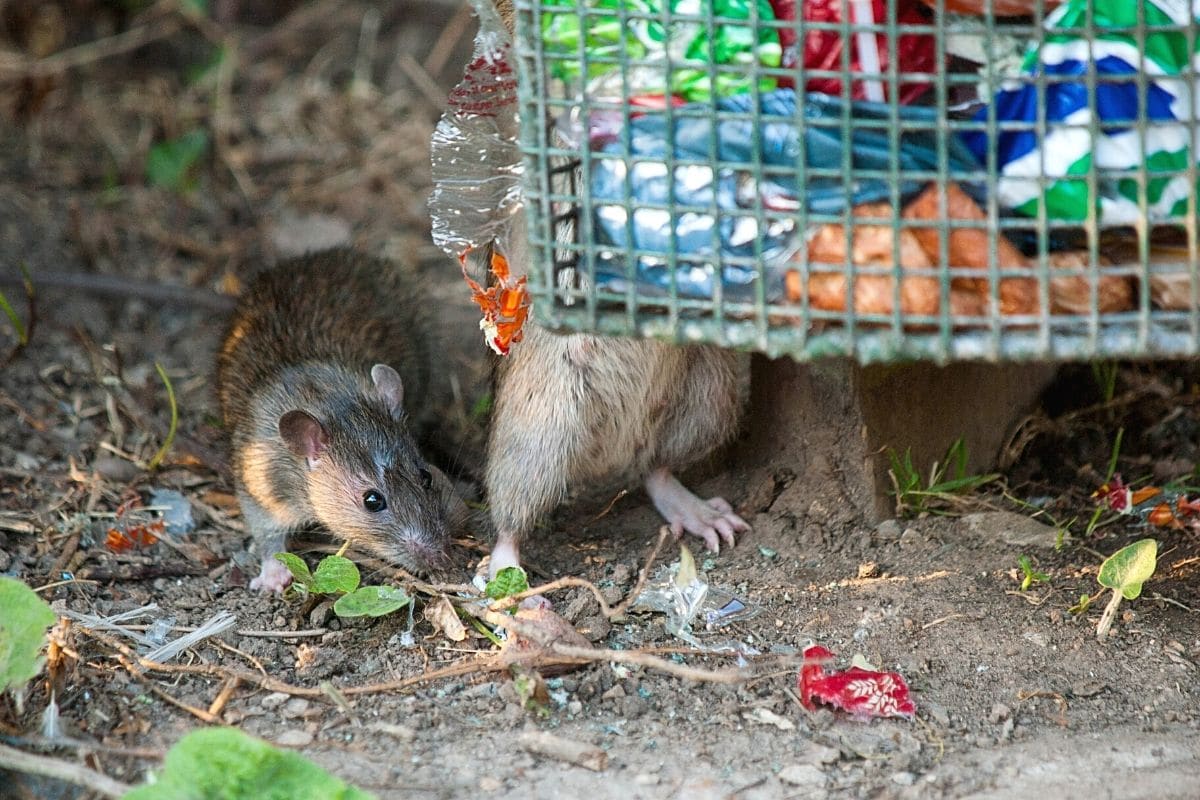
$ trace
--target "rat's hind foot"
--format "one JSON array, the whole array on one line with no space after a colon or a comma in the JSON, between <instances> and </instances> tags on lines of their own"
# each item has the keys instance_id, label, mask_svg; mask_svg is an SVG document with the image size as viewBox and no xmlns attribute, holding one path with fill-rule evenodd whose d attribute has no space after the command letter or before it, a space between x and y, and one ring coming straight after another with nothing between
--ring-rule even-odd
<instances>
[{"instance_id":1,"label":"rat's hind foot","mask_svg":"<svg viewBox=\"0 0 1200 800\"><path fill-rule=\"evenodd\" d=\"M710 551L719 552L722 540L727 546L733 546L737 533L750 531L750 526L735 513L728 502L719 497L703 500L684 487L666 468L660 468L651 472L645 479L645 486L655 506L678 538L685 530L701 538Z\"/></svg>"},{"instance_id":2,"label":"rat's hind foot","mask_svg":"<svg viewBox=\"0 0 1200 800\"><path fill-rule=\"evenodd\" d=\"M519 541L514 535L501 532L490 554L488 574L488 579L494 579L499 571L507 567L519 567Z\"/></svg>"},{"instance_id":3,"label":"rat's hind foot","mask_svg":"<svg viewBox=\"0 0 1200 800\"><path fill-rule=\"evenodd\" d=\"M250 589L266 592L282 593L292 581L292 575L286 566L272 555L264 556L259 576L253 579L250 584Z\"/></svg>"}]
</instances>

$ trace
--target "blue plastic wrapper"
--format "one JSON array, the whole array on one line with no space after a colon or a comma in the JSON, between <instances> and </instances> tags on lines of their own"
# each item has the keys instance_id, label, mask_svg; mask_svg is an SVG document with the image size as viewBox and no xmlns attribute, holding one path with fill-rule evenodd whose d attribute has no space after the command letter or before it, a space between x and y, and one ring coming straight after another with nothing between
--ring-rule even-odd
<instances>
[{"instance_id":1,"label":"blue plastic wrapper","mask_svg":"<svg viewBox=\"0 0 1200 800\"><path fill-rule=\"evenodd\" d=\"M713 298L718 259L723 262L722 291L727 299L751 299L760 271L756 264L758 252L767 270L767 301L779 298L788 261L802 248L805 234L794 215L767 217L761 231L755 210L796 211L802 202L810 213L836 215L862 203L892 200L892 186L886 178L809 176L804 187L797 186L796 170L802 153L808 168L838 169L849 147L852 170L891 170L892 133L887 127L853 126L848 142L842 137L843 99L821 94L805 94L798 125L795 90L784 89L761 96L761 120L693 118L661 112L647 113L630 119L628 134L604 138L595 150L622 158L593 158L589 183L593 206L593 235L599 248L594 279L600 289L619 292L628 290L626 252L638 251L634 277L639 293L667 292L673 282L668 254L676 253L674 279L680 297ZM920 126L900 134L898 169L930 171L938 168L938 117L933 109L905 106L897 109L900 119ZM851 120L889 121L894 111L888 105L856 101L850 107ZM948 137L946 145L950 170L979 170L973 156L956 138ZM742 94L719 101L718 111L749 113L755 98ZM715 172L707 163L675 164L673 182L666 163L669 154L680 161L708 162L713 148L720 163ZM899 190L902 201L920 192L924 181L901 180ZM746 166L760 162L768 172L759 182ZM692 206L697 210L671 213L663 207L672 199L675 206ZM746 265L727 262L738 258L751 260Z\"/></svg>"},{"instance_id":2,"label":"blue plastic wrapper","mask_svg":"<svg viewBox=\"0 0 1200 800\"><path fill-rule=\"evenodd\" d=\"M1200 37L1189 45L1188 24L1200 18L1200 4L1189 5L1181 0L1070 0L1045 18L1045 38L1028 46L1019 80L1008 81L992 100L995 116L1001 125L1007 122L1037 123L1044 118L1046 130L1001 130L994 143L985 131L965 133L963 139L985 165L989 150L994 150L1001 175L997 188L1000 205L1035 218L1043 201L1048 219L1082 222L1094 211L1100 227L1119 225L1182 221L1188 212L1189 197L1198 189L1187 173L1197 159L1195 92L1200 92L1193 65L1199 64ZM1080 29L1094 23L1099 33L1091 42ZM1148 122L1144 138L1134 124L1143 114ZM1088 72L1095 69L1094 105L1090 97ZM1097 176L1095 196L1087 178L1094 166ZM1044 88L1032 81L1039 75L1048 76ZM981 123L988 119L987 107L975 117ZM1134 79L1145 73L1145 90ZM1145 191L1146 210L1142 211L1140 194ZM1145 189L1137 175L1145 170ZM1095 136L1088 126L1097 124Z\"/></svg>"}]
</instances>

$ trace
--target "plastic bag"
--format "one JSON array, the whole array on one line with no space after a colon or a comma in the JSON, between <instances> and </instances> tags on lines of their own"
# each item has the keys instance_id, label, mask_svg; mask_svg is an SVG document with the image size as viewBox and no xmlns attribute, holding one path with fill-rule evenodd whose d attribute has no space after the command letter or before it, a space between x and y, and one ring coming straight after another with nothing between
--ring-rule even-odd
<instances>
[{"instance_id":1,"label":"plastic bag","mask_svg":"<svg viewBox=\"0 0 1200 800\"><path fill-rule=\"evenodd\" d=\"M665 292L674 283L682 297L712 298L715 291L717 258L725 262L720 277L726 297L751 299L759 273L757 254L768 267L768 301L783 297L783 268L803 244L804 232L790 213L767 218L761 230L754 212L759 202L766 211L796 211L802 202L811 213L838 214L857 204L892 198L892 183L887 178L810 176L801 188L795 169L802 145L809 168L843 164L844 149L850 148L852 170L890 170L892 132L882 127L858 126L843 140L843 100L820 94L803 95L799 111L794 90L779 90L761 97L761 122L727 117L718 121L679 114L643 113L629 120L628 154L623 140L601 140L597 150L620 158L593 157L589 184L593 203L593 232L600 251L596 259L596 285L611 291L625 291L628 281L623 250L638 250L635 274L639 292ZM899 109L900 118L922 126L900 133L899 170L937 170L937 116L933 109L906 106ZM854 119L889 120L893 111L885 104L854 102L849 113ZM970 152L952 137L947 141L950 170L978 169ZM779 168L758 181L745 169L707 165L712 146L719 162ZM718 111L747 113L753 108L754 97L743 95L720 100ZM898 188L903 200L923 189L924 181L906 180ZM663 206L670 198L679 206L718 211L680 210L672 216ZM693 163L676 165L672 176L665 165L669 158ZM675 250L677 268L670 268L672 244Z\"/></svg>"},{"instance_id":2,"label":"plastic bag","mask_svg":"<svg viewBox=\"0 0 1200 800\"><path fill-rule=\"evenodd\" d=\"M783 53L783 66L790 68L800 64L807 69L839 71L843 69L843 35L840 30L807 29L803 46L798 43L795 28L783 27L779 32ZM885 0L806 0L801 3L805 22L840 23L847 8L853 13L848 20L853 24L884 24L888 17L889 2ZM849 67L852 72L886 73L889 65L890 44L886 33L852 32ZM934 72L936 59L935 39L931 33L904 33L897 38L896 47L899 72ZM896 22L902 25L931 25L930 14L915 0L895 0ZM860 79L853 82L851 98L879 101L887 99L887 79ZM841 79L834 77L814 77L807 80L806 91L842 95ZM911 102L929 87L928 80L900 83L899 102ZM797 0L771 0L776 16L782 20L795 20ZM780 80L781 88L793 87L792 81ZM877 94L872 94L872 86L877 87Z\"/></svg>"},{"instance_id":3,"label":"plastic bag","mask_svg":"<svg viewBox=\"0 0 1200 800\"><path fill-rule=\"evenodd\" d=\"M1035 218L1043 201L1049 218L1085 222L1094 208L1100 226L1151 223L1183 219L1197 187L1185 172L1197 158L1193 96L1183 75L1190 72L1195 91L1200 92L1193 66L1200 50L1200 36L1189 51L1187 26L1192 19L1200 19L1200 6L1189 7L1179 0L1148 0L1145 4L1118 0L1070 0L1045 19L1046 39L1027 48L1020 81L1013 81L993 97L994 113L1002 128L995 143L983 129L961 135L983 165L994 150L1002 176L998 183L998 198L1005 207ZM1146 215L1139 208L1139 172L1146 170ZM1099 33L1092 42L1078 29L1094 23ZM1093 198L1088 174L1094 163L1099 189ZM1135 125L1142 113L1148 121L1144 143ZM1088 72L1095 69L1094 106L1088 88ZM1026 130L1003 130L1005 121L1030 125ZM974 118L981 123L987 121L989 110L985 107ZM1146 73L1144 95L1136 79L1139 73ZM1144 15L1144 42L1136 33ZM1044 136L1034 125L1045 118ZM1048 77L1044 87L1033 80ZM1097 124L1095 137L1088 127Z\"/></svg>"},{"instance_id":4,"label":"plastic bag","mask_svg":"<svg viewBox=\"0 0 1200 800\"><path fill-rule=\"evenodd\" d=\"M542 45L552 76L565 80L594 99L619 99L631 94L675 94L692 101L750 91L755 83L762 92L776 87L776 78L763 75L755 80L753 64L777 68L781 61L780 32L766 25L754 25L754 16L763 21L775 19L769 0L669 0L545 0L542 4ZM711 36L702 12L718 19ZM669 24L663 23L667 10L673 18ZM640 62L621 67L620 61ZM587 54L587 77L582 75Z\"/></svg>"}]
</instances>

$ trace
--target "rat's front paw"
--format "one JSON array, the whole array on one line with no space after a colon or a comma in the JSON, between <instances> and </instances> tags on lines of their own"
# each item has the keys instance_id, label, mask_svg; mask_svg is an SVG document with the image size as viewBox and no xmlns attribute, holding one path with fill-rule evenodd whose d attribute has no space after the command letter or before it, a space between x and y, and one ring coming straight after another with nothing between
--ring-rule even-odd
<instances>
[{"instance_id":1,"label":"rat's front paw","mask_svg":"<svg viewBox=\"0 0 1200 800\"><path fill-rule=\"evenodd\" d=\"M272 556L264 558L259 576L253 579L250 584L250 589L266 592L282 593L292 581L292 575L286 566Z\"/></svg>"},{"instance_id":2,"label":"rat's front paw","mask_svg":"<svg viewBox=\"0 0 1200 800\"><path fill-rule=\"evenodd\" d=\"M645 484L652 501L677 537L686 531L701 538L709 550L719 553L721 542L733 547L738 533L750 531L750 525L734 512L730 504L720 497L703 500L688 490L668 470L656 470L647 477Z\"/></svg>"}]
</instances>

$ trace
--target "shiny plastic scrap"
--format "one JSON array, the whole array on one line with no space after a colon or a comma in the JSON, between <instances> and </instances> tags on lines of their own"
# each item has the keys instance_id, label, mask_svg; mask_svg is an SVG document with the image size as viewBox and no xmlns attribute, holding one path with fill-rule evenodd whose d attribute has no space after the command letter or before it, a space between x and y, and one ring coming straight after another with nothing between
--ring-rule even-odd
<instances>
[{"instance_id":1,"label":"shiny plastic scrap","mask_svg":"<svg viewBox=\"0 0 1200 800\"><path fill-rule=\"evenodd\" d=\"M1045 18L1046 35L1028 46L1020 75L993 97L993 112L1002 130L994 143L982 128L990 112L986 107L975 116L982 129L962 134L982 164L987 162L989 150L995 151L1002 177L997 186L1000 204L1035 218L1042 200L1050 219L1085 221L1094 207L1100 225L1141 224L1139 172L1147 171L1145 192L1150 222L1181 221L1188 212L1189 197L1197 191L1186 172L1198 156L1192 90L1200 91L1193 65L1200 64L1200 37L1194 36L1189 48L1189 24L1200 17L1200 4L1176 0L1069 0ZM1093 165L1099 170L1125 174L1100 177L1097 196L1092 198L1088 174ZM1047 129L1004 130L1004 123L1042 124L1043 118ZM1090 102L1089 72L1095 71L1094 107ZM1148 121L1144 136L1135 123L1143 116ZM1082 29L1095 25L1096 36L1090 39ZM1145 92L1138 84L1139 72L1145 74ZM1043 87L1033 79L1040 76L1050 77ZM1088 125L1097 124L1094 137ZM1043 182L1041 175L1056 179Z\"/></svg>"},{"instance_id":2,"label":"shiny plastic scrap","mask_svg":"<svg viewBox=\"0 0 1200 800\"><path fill-rule=\"evenodd\" d=\"M746 603L726 590L710 585L703 574L699 572L693 556L686 546L680 546L680 560L661 570L655 579L646 585L633 604L633 609L658 612L666 615L666 631L696 646L702 647L693 634L693 622L702 621L705 629L710 631L756 616L763 609ZM742 643L723 643L709 646L705 649L744 651L748 649Z\"/></svg>"},{"instance_id":3,"label":"shiny plastic scrap","mask_svg":"<svg viewBox=\"0 0 1200 800\"><path fill-rule=\"evenodd\" d=\"M471 0L480 21L473 57L463 79L448 97L447 109L436 127L431 140L431 164L434 187L429 202L434 242L452 258L461 259L471 251L482 252L495 242L502 253L512 232L513 219L522 206L520 183L522 164L518 142L517 81L511 65L512 41L490 0Z\"/></svg>"},{"instance_id":4,"label":"shiny plastic scrap","mask_svg":"<svg viewBox=\"0 0 1200 800\"><path fill-rule=\"evenodd\" d=\"M802 144L806 166L825 169L841 164L848 146L853 170L890 170L892 130L888 127L862 123L844 131L843 100L818 93L801 96L803 125L797 125L796 91L784 89L761 96L760 120L725 118L718 120L657 112L638 112L630 121L627 141L607 135L607 123L590 137L593 149L614 157L593 159L590 179L596 243L605 247L597 257L596 285L610 291L624 291L627 283L623 251L639 250L636 273L639 291L668 290L673 280L668 264L672 248L678 257L678 269L674 280L682 297L712 298L718 258L725 262L722 273L726 296L749 300L758 275L757 256L768 266L767 300L782 299L787 261L802 248L805 233L792 213L803 203L810 213L839 214L849 207L892 198L892 183L884 178L860 178L848 185L839 175L809 175L803 188L795 171ZM915 125L899 134L899 170L937 170L938 115L933 109L905 105L898 109L899 118ZM871 122L890 120L893 112L889 105L855 101L848 112L853 120ZM950 170L978 170L971 153L953 138L947 140ZM707 164L714 139L718 161L742 164L761 163L767 174L757 182L748 169L724 168L715 171ZM754 97L741 95L720 100L718 111L746 114L754 108ZM898 188L903 201L924 189L923 181L902 180ZM698 210L670 214L661 207L669 200ZM663 164L669 158L692 163L677 165L672 178ZM768 215L761 231L755 211L759 203ZM632 219L625 201L627 185L632 195ZM700 210L716 207L717 215Z\"/></svg>"},{"instance_id":5,"label":"shiny plastic scrap","mask_svg":"<svg viewBox=\"0 0 1200 800\"><path fill-rule=\"evenodd\" d=\"M591 98L622 98L629 94L674 94L691 101L749 91L756 81L748 66L756 62L765 67L779 67L781 60L780 34L775 28L755 23L755 14L759 21L775 19L772 6L767 0L712 0L702 3L692 0L592 0L582 3L577 0L545 0L542 4L542 39L551 75L581 86L584 65L581 50L587 53L586 91ZM775 77L758 76L758 89L768 91L776 87ZM651 16L661 17L668 7L671 15L682 15L667 25ZM711 38L704 11L716 18ZM622 70L621 61L633 62Z\"/></svg>"},{"instance_id":6,"label":"shiny plastic scrap","mask_svg":"<svg viewBox=\"0 0 1200 800\"><path fill-rule=\"evenodd\" d=\"M802 703L810 710L814 710L818 702L833 706L863 720L875 717L897 717L912 719L915 714L915 705L909 696L909 688L901 675L895 672L881 672L853 666L843 671L827 672L824 665L833 659L833 653L821 646L813 645L803 649L804 662L798 678L798 686Z\"/></svg>"}]
</instances>

